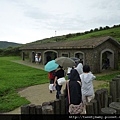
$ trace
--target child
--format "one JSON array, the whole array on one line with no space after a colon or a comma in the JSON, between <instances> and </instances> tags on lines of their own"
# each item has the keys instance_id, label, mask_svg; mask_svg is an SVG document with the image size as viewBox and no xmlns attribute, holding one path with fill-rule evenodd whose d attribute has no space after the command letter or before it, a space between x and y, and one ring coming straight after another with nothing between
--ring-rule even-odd
<instances>
[{"instance_id":1,"label":"child","mask_svg":"<svg viewBox=\"0 0 120 120\"><path fill-rule=\"evenodd\" d=\"M54 73L55 75L55 70L54 70L50 72L48 72L48 77L50 81L49 90L50 88L50 93L52 93L52 90L56 90L55 89L53 85L55 77Z\"/></svg>"},{"instance_id":2,"label":"child","mask_svg":"<svg viewBox=\"0 0 120 120\"><path fill-rule=\"evenodd\" d=\"M93 100L94 96L94 90L92 80L94 80L96 77L90 72L90 68L89 65L84 65L83 68L83 72L80 76L82 85L81 91L82 89L82 100L85 106L86 102L90 102L92 98ZM86 114L86 109L85 112Z\"/></svg>"}]
</instances>

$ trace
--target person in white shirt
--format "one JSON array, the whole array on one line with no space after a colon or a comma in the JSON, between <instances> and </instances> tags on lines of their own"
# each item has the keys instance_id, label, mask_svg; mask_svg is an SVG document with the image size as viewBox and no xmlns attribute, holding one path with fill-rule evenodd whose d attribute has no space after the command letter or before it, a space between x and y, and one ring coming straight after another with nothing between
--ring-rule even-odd
<instances>
[{"instance_id":1,"label":"person in white shirt","mask_svg":"<svg viewBox=\"0 0 120 120\"><path fill-rule=\"evenodd\" d=\"M86 102L90 102L92 98L93 100L94 96L94 90L92 81L97 77L95 76L91 73L89 65L84 65L83 68L83 72L80 76L82 85L81 89L82 91L82 100L85 106L86 104ZM85 112L86 114L86 109Z\"/></svg>"},{"instance_id":2,"label":"person in white shirt","mask_svg":"<svg viewBox=\"0 0 120 120\"><path fill-rule=\"evenodd\" d=\"M38 54L35 55L35 61L37 65L38 62Z\"/></svg>"},{"instance_id":3,"label":"person in white shirt","mask_svg":"<svg viewBox=\"0 0 120 120\"><path fill-rule=\"evenodd\" d=\"M72 68L70 67L69 66L67 71L68 81L70 78L70 72Z\"/></svg>"},{"instance_id":4,"label":"person in white shirt","mask_svg":"<svg viewBox=\"0 0 120 120\"><path fill-rule=\"evenodd\" d=\"M79 75L83 73L83 65L81 60L80 59L79 63L75 69L78 71Z\"/></svg>"}]
</instances>

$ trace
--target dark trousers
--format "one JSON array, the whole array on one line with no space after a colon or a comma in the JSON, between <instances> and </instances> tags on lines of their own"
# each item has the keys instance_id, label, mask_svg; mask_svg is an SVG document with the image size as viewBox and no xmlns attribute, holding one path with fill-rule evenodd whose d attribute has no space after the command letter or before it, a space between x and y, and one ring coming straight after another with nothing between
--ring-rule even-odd
<instances>
[{"instance_id":1,"label":"dark trousers","mask_svg":"<svg viewBox=\"0 0 120 120\"><path fill-rule=\"evenodd\" d=\"M61 94L62 85L60 85L56 84L56 91L57 89L56 95L56 99L59 99L59 95Z\"/></svg>"},{"instance_id":2,"label":"dark trousers","mask_svg":"<svg viewBox=\"0 0 120 120\"><path fill-rule=\"evenodd\" d=\"M54 84L54 79L50 79L50 84Z\"/></svg>"}]
</instances>

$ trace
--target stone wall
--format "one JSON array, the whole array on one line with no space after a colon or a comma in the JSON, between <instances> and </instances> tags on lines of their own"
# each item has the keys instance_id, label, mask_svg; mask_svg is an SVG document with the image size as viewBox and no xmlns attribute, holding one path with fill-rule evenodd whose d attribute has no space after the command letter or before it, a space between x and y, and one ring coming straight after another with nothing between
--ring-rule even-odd
<instances>
[{"instance_id":1,"label":"stone wall","mask_svg":"<svg viewBox=\"0 0 120 120\"><path fill-rule=\"evenodd\" d=\"M57 57L63 56L61 55L64 54L68 54L68 57L74 57L74 56L76 52L80 52L84 53L83 56L84 60L84 64L86 64L90 65L91 70L93 73L97 73L101 72L101 66L102 54L101 56L102 51L106 50L110 50L113 51L114 55L114 59L113 63L114 65L114 69L118 69L118 51L119 51L117 47L115 45L108 41L104 42L103 44L101 44L98 46L92 49L86 49L88 48L82 49L74 49L76 48L72 49L73 48L69 49L64 49L52 50L54 51L58 52L57 53ZM29 54L29 58L31 62L32 56L32 51L36 52L34 53L41 52L41 55L42 59L41 64L44 64L45 58L44 53L46 50L43 50L37 49L39 50L26 50L22 51L26 53L24 54ZM48 51L52 51L50 50L47 50Z\"/></svg>"}]
</instances>

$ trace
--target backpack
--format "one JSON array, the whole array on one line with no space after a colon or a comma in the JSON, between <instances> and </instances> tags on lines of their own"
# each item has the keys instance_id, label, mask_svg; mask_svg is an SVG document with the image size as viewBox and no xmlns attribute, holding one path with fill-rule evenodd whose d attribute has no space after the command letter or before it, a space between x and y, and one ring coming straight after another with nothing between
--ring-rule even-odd
<instances>
[{"instance_id":1,"label":"backpack","mask_svg":"<svg viewBox=\"0 0 120 120\"><path fill-rule=\"evenodd\" d=\"M48 73L48 78L50 79L54 79L55 77L54 73L55 74L54 72L56 71L52 71Z\"/></svg>"}]
</instances>

